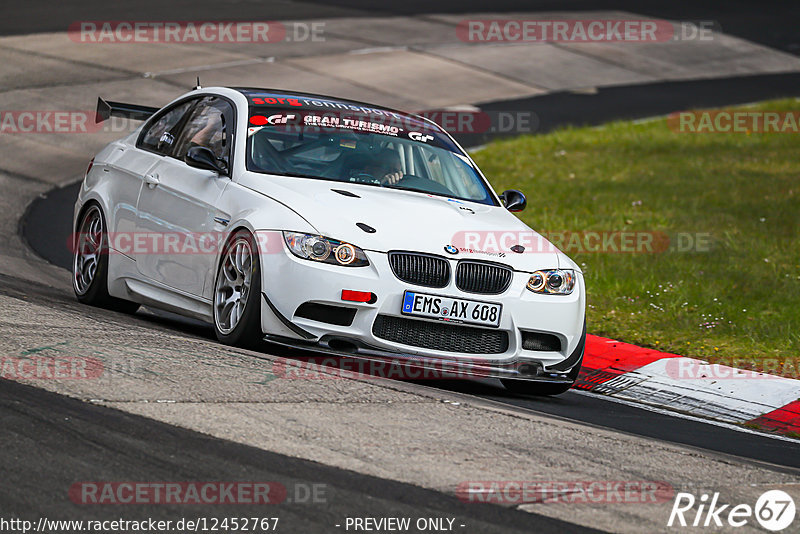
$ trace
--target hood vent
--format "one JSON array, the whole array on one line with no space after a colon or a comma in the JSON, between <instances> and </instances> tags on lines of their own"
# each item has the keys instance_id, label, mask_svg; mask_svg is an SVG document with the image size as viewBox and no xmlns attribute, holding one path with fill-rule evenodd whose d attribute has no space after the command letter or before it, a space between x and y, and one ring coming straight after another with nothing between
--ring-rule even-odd
<instances>
[{"instance_id":1,"label":"hood vent","mask_svg":"<svg viewBox=\"0 0 800 534\"><path fill-rule=\"evenodd\" d=\"M331 192L332 191L339 194L343 196L355 198L361 198L360 196L356 194L346 190L335 189L331 189Z\"/></svg>"}]
</instances>

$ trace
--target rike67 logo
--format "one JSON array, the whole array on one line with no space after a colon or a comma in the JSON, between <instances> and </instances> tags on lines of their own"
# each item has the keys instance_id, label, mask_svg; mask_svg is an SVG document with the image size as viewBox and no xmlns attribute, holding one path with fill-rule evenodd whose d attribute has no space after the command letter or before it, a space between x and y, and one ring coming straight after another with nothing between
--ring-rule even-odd
<instances>
[{"instance_id":1,"label":"rike67 logo","mask_svg":"<svg viewBox=\"0 0 800 534\"><path fill-rule=\"evenodd\" d=\"M709 498L709 494L702 494L698 500L692 493L681 492L677 493L667 524L668 527L743 527L755 519L762 528L773 532L782 531L793 523L796 513L795 501L786 492L779 490L768 490L760 496L753 507L748 504L733 505L720 503L720 494L716 492Z\"/></svg>"}]
</instances>

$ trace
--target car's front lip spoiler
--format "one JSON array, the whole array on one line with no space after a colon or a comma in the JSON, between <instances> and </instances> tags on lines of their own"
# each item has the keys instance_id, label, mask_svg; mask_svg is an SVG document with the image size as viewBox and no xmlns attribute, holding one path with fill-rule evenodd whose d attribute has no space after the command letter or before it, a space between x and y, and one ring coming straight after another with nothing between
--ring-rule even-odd
<instances>
[{"instance_id":1,"label":"car's front lip spoiler","mask_svg":"<svg viewBox=\"0 0 800 534\"><path fill-rule=\"evenodd\" d=\"M351 339L343 339L349 344L349 350L342 350L331 347L330 341L343 341L341 337L326 336L317 341L304 341L281 336L265 335L265 341L286 347L305 350L328 356L347 357L364 361L381 363L384 367L378 368L385 370L385 365L390 365L389 375L383 378L414 378L420 375L412 372L404 374L402 369L428 371L426 375L443 379L466 378L491 378L523 380L533 382L557 384L569 384L573 382L566 371L555 372L545 370L543 366L537 362L519 359L496 361L475 358L454 359L423 356L400 352L389 351L367 345L362 342Z\"/></svg>"}]
</instances>

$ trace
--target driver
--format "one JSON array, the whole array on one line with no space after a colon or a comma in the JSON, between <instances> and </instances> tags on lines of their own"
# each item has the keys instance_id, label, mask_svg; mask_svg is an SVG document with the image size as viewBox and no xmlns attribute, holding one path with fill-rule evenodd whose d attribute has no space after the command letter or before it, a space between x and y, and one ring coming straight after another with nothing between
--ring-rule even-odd
<instances>
[{"instance_id":1,"label":"driver","mask_svg":"<svg viewBox=\"0 0 800 534\"><path fill-rule=\"evenodd\" d=\"M349 174L351 178L363 177L369 181L383 185L396 185L403 177L402 165L399 155L393 150L387 148L379 151L375 154L368 155L364 154L358 155L349 162L350 169Z\"/></svg>"},{"instance_id":2,"label":"driver","mask_svg":"<svg viewBox=\"0 0 800 534\"><path fill-rule=\"evenodd\" d=\"M382 185L395 185L403 178L404 174L402 170L402 162L397 152L389 148L385 148L379 152L376 158L376 165L379 169L375 176L379 176Z\"/></svg>"},{"instance_id":3,"label":"driver","mask_svg":"<svg viewBox=\"0 0 800 534\"><path fill-rule=\"evenodd\" d=\"M198 146L211 149L216 156L220 158L224 151L224 145L223 120L222 113L217 109L210 106L201 111L201 113L192 120L192 124L188 127L195 130L188 143L187 149Z\"/></svg>"}]
</instances>

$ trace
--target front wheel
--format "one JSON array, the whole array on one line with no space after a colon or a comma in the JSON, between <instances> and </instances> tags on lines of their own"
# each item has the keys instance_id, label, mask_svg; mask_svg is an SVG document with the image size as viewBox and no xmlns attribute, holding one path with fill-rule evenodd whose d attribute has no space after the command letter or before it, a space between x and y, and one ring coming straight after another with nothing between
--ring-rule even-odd
<instances>
[{"instance_id":1,"label":"front wheel","mask_svg":"<svg viewBox=\"0 0 800 534\"><path fill-rule=\"evenodd\" d=\"M253 237L247 230L238 230L230 239L224 249L218 270L214 289L213 304L214 327L217 338L223 343L243 347L256 347L262 339L260 308L261 278L258 251Z\"/></svg>"},{"instance_id":2,"label":"front wheel","mask_svg":"<svg viewBox=\"0 0 800 534\"><path fill-rule=\"evenodd\" d=\"M544 383L539 383L530 381L511 379L501 379L502 383L507 390L517 394L539 396L553 396L562 394L566 392L571 388L573 383L560 384Z\"/></svg>"}]
</instances>

